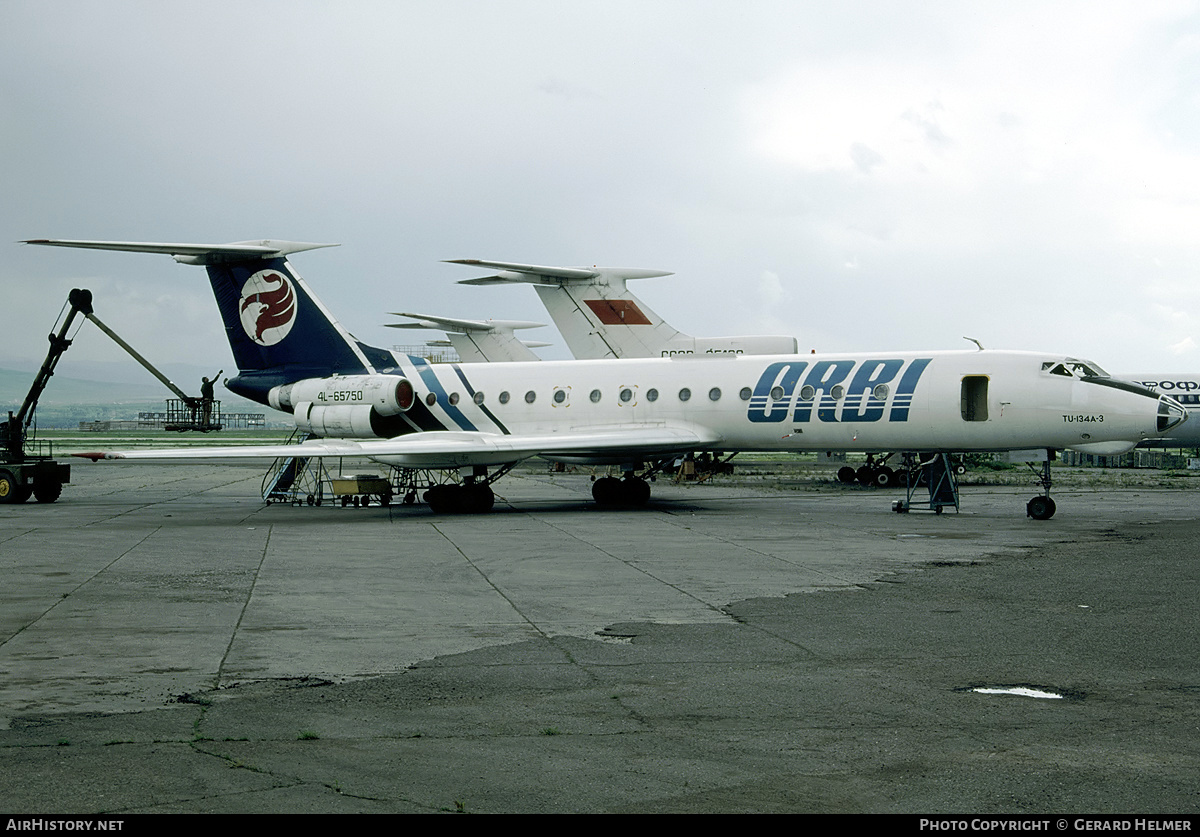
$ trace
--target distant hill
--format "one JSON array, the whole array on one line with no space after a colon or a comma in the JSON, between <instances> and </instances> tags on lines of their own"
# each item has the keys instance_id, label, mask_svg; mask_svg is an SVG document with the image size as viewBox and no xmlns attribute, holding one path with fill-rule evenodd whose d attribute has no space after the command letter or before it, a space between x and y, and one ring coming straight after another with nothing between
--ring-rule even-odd
<instances>
[{"instance_id":1,"label":"distant hill","mask_svg":"<svg viewBox=\"0 0 1200 837\"><path fill-rule=\"evenodd\" d=\"M40 400L41 407L74 404L146 402L160 402L170 395L169 390L157 383L139 384L86 380L55 374L48 384ZM4 410L19 408L35 378L37 372L17 371L0 368L0 405L5 405Z\"/></svg>"},{"instance_id":2,"label":"distant hill","mask_svg":"<svg viewBox=\"0 0 1200 837\"><path fill-rule=\"evenodd\" d=\"M39 402L36 417L40 427L76 427L80 421L123 419L135 419L140 411L161 412L166 409L166 399L175 397L166 387L154 381L147 373L148 383L128 383L81 379L55 374L48 384ZM20 408L36 375L36 371L0 370L0 417ZM235 395L218 387L217 394L223 412L263 413L270 424L290 425L283 414Z\"/></svg>"}]
</instances>

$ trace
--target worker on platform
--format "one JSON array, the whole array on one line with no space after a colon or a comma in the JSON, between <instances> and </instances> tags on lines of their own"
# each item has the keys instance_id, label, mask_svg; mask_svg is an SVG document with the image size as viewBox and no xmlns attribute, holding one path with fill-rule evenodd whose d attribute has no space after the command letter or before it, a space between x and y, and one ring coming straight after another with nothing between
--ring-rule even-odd
<instances>
[{"instance_id":1,"label":"worker on platform","mask_svg":"<svg viewBox=\"0 0 1200 837\"><path fill-rule=\"evenodd\" d=\"M213 403L214 401L214 384L217 378L223 373L223 368L211 379L207 377L202 377L201 393L202 415L201 425L206 426L211 425Z\"/></svg>"}]
</instances>

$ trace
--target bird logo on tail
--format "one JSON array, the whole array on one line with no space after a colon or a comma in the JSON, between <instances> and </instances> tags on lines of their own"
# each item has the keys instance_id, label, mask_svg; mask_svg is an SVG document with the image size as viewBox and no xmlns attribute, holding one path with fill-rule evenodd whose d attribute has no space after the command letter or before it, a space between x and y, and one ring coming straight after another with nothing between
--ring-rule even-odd
<instances>
[{"instance_id":1,"label":"bird logo on tail","mask_svg":"<svg viewBox=\"0 0 1200 837\"><path fill-rule=\"evenodd\" d=\"M295 290L289 278L275 270L264 270L252 275L243 286L239 307L240 318L246 334L256 343L262 346L272 346L283 340L290 331L295 321L297 311Z\"/></svg>"}]
</instances>

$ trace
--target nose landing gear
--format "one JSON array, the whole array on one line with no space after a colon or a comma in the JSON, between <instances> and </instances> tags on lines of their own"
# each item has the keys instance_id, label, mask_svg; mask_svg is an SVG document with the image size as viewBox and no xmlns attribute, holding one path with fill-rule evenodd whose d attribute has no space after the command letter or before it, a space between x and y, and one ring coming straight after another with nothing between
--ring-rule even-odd
<instances>
[{"instance_id":1,"label":"nose landing gear","mask_svg":"<svg viewBox=\"0 0 1200 837\"><path fill-rule=\"evenodd\" d=\"M1054 452L1049 452L1047 458L1041 463L1042 467L1039 471L1031 466L1037 476L1044 493L1031 499L1027 504L1027 516L1036 520L1048 520L1056 513L1056 504L1050 496L1050 491L1052 483L1050 467L1050 463Z\"/></svg>"}]
</instances>

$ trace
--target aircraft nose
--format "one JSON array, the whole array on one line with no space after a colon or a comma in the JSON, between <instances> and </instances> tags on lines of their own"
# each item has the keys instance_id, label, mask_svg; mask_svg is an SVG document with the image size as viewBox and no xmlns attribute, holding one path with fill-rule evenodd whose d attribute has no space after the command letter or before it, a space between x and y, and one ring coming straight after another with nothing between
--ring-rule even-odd
<instances>
[{"instance_id":1,"label":"aircraft nose","mask_svg":"<svg viewBox=\"0 0 1200 837\"><path fill-rule=\"evenodd\" d=\"M1160 396L1158 405L1157 422L1157 432L1162 433L1184 422L1188 417L1188 411L1178 402L1166 396Z\"/></svg>"}]
</instances>

